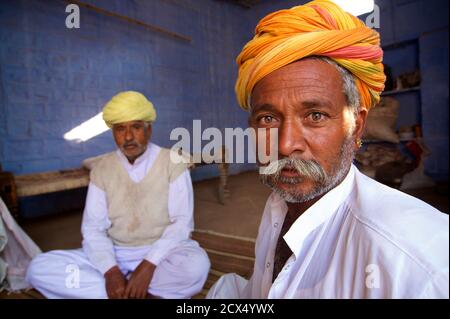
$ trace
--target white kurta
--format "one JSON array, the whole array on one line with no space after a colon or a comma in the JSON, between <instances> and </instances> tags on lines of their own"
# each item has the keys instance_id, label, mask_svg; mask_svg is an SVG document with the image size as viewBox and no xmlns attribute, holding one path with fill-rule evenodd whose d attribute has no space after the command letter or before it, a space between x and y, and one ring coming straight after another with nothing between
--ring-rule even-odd
<instances>
[{"instance_id":1,"label":"white kurta","mask_svg":"<svg viewBox=\"0 0 450 319\"><path fill-rule=\"evenodd\" d=\"M207 298L449 298L449 217L422 201L379 183L360 173L353 165L343 182L325 195L298 218L283 237L293 253L273 283L272 278L274 257L277 240L287 211L286 203L275 193L271 194L266 204L256 243L256 259L252 278L248 281L234 274L226 274L210 290Z\"/></svg>"},{"instance_id":2,"label":"white kurta","mask_svg":"<svg viewBox=\"0 0 450 319\"><path fill-rule=\"evenodd\" d=\"M111 224L108 214L106 193L92 183L89 184L82 224L83 248L78 250L54 251L39 255L33 261L28 270L27 279L31 284L48 298L107 298L103 274L112 267L117 265L128 277L144 258L157 266L149 290L151 294L167 298L187 298L197 293L201 290L209 272L210 263L206 253L199 247L198 243L189 238L193 227L193 192L191 178L187 169L169 185L168 205L169 217L171 223L165 230L160 239L150 245L137 247L120 247L115 245L106 233ZM137 183L145 177L151 168L160 151L160 146L150 143L146 151L131 165L121 151L117 149L117 155L132 180ZM79 285L75 282L79 273Z\"/></svg>"}]
</instances>

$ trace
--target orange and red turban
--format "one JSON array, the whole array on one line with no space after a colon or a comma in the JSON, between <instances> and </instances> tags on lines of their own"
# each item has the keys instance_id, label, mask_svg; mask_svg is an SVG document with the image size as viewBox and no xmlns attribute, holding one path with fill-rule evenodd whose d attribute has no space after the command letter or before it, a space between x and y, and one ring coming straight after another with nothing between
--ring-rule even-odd
<instances>
[{"instance_id":1,"label":"orange and red turban","mask_svg":"<svg viewBox=\"0 0 450 319\"><path fill-rule=\"evenodd\" d=\"M256 26L254 38L246 44L236 60L239 68L239 73L235 88L238 101L242 108L249 109L251 92L258 81L272 72L295 61L310 56L322 56L329 57L345 68L354 76L356 85L360 95L361 106L369 109L378 103L380 95L384 88L385 77L382 62L383 52L380 46L380 37L376 31L366 26L361 20L346 12L333 2L326 0L316 0L301 6L297 6L290 9L277 11L266 16Z\"/></svg>"}]
</instances>

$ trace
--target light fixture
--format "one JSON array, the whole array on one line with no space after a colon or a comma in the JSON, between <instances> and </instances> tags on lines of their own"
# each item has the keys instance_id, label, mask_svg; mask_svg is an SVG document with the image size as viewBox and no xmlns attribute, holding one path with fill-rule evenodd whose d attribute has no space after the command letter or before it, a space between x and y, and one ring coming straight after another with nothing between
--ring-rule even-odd
<instances>
[{"instance_id":1,"label":"light fixture","mask_svg":"<svg viewBox=\"0 0 450 319\"><path fill-rule=\"evenodd\" d=\"M100 113L70 130L64 134L64 139L77 142L78 143L84 142L108 130L109 128L105 123L102 117L102 111Z\"/></svg>"},{"instance_id":2,"label":"light fixture","mask_svg":"<svg viewBox=\"0 0 450 319\"><path fill-rule=\"evenodd\" d=\"M345 11L355 16L358 16L363 14L366 13L372 12L374 9L374 0L331 0L338 5Z\"/></svg>"}]
</instances>

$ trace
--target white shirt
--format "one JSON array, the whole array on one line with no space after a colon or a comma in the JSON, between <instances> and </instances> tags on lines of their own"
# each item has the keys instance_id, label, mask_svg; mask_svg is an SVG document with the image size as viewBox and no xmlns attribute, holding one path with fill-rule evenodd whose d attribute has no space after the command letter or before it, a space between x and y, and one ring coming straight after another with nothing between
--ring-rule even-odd
<instances>
[{"instance_id":1,"label":"white shirt","mask_svg":"<svg viewBox=\"0 0 450 319\"><path fill-rule=\"evenodd\" d=\"M272 285L273 262L276 244L287 210L286 204L276 193L271 194L266 204L256 243L256 257L253 275L246 286L241 289L239 298L449 298L449 216L415 198L381 184L363 175L353 165L342 183L326 194L299 217L283 237L293 253Z\"/></svg>"},{"instance_id":2,"label":"white shirt","mask_svg":"<svg viewBox=\"0 0 450 319\"><path fill-rule=\"evenodd\" d=\"M88 188L86 203L82 221L83 247L90 261L100 272L104 273L112 267L118 264L114 255L117 250L129 250L129 247L121 247L115 246L106 232L111 225L108 215L108 206L106 193L91 182ZM193 219L193 194L192 183L189 171L187 169L169 185L168 207L169 217L171 223L165 230L161 238L149 246L149 251L145 259L157 266L170 250L178 245L181 241L188 240L193 229L194 224ZM151 168L161 149L159 146L149 143L146 151L131 164L120 150L115 151L121 163L128 173L130 177L134 182L138 182L145 177Z\"/></svg>"}]
</instances>

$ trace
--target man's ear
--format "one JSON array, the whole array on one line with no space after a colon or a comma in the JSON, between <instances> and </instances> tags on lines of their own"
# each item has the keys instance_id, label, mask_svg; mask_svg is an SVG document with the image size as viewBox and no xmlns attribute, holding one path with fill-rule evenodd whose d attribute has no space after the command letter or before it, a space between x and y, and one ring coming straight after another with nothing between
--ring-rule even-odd
<instances>
[{"instance_id":1,"label":"man's ear","mask_svg":"<svg viewBox=\"0 0 450 319\"><path fill-rule=\"evenodd\" d=\"M364 131L367 119L368 114L368 110L364 107L360 107L358 111L356 112L355 117L355 128L353 134L354 139L355 137L355 141L362 138Z\"/></svg>"},{"instance_id":2,"label":"man's ear","mask_svg":"<svg viewBox=\"0 0 450 319\"><path fill-rule=\"evenodd\" d=\"M150 122L149 121L146 129L149 140L150 139L152 134L152 123Z\"/></svg>"}]
</instances>

